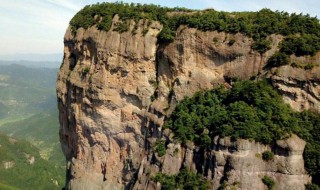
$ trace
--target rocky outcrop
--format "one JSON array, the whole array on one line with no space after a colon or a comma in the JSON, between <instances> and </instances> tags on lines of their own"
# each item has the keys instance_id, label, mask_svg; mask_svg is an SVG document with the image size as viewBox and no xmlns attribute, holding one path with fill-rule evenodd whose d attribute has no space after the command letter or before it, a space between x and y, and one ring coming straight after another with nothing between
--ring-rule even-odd
<instances>
[{"instance_id":1,"label":"rocky outcrop","mask_svg":"<svg viewBox=\"0 0 320 190\"><path fill-rule=\"evenodd\" d=\"M287 66L271 71L263 69L268 58L275 52L282 37L278 35L271 35L272 48L262 55L250 49L254 40L241 34L230 34L215 31L205 32L183 26L176 31L176 39L171 44L157 44L157 35L162 29L161 23L155 22L148 24L142 20L137 23L131 20L129 31L121 33L113 31L114 26L120 19L115 15L111 31L98 31L94 26L85 30L81 28L74 34L69 27L64 38L64 59L58 75L57 86L58 105L60 113L60 141L67 160L67 189L87 190L94 189L159 189L159 184L154 183L150 178L158 172L176 174L182 166L204 174L212 183L212 188L216 189L224 180L228 185L243 189L264 189L260 179L265 175L271 176L276 182L276 189L285 189L285 185L293 189L303 189L305 184L310 180L303 167L302 153L305 143L295 136L283 142L279 142L277 147L269 147L245 140L233 141L217 138L215 149L210 152L203 152L197 147L191 144L184 147L174 142L169 131L161 129L165 117L171 114L178 101L203 89L211 89L221 84L229 86L228 79L235 77L246 79L253 77L269 77L284 95L284 99L297 110L311 108L319 110L318 68L302 72L298 69ZM161 138L168 140L167 152L162 158L152 151L154 143ZM259 156L263 150L272 150L278 153L273 161L265 162ZM138 25L136 32L132 32L134 25ZM235 43L229 44L232 39ZM315 63L319 64L319 58Z\"/></svg>"},{"instance_id":2,"label":"rocky outcrop","mask_svg":"<svg viewBox=\"0 0 320 190\"><path fill-rule=\"evenodd\" d=\"M306 110L307 109L311 109L319 111L320 109L320 85L319 87L320 81L320 72L319 68L316 68L311 71L306 71L302 69L293 68L289 66L284 66L273 71L277 72L271 76L274 85L283 95L285 103L286 101L293 108L298 111ZM320 61L320 54L317 55L318 59Z\"/></svg>"},{"instance_id":3,"label":"rocky outcrop","mask_svg":"<svg viewBox=\"0 0 320 190\"><path fill-rule=\"evenodd\" d=\"M294 135L292 137L286 140L280 141L277 142L277 146L271 147L257 143L251 142L247 140L237 140L236 142L232 142L227 138L220 139L216 137L216 150L213 151L214 161L215 165L213 174L215 181L214 187L219 187L219 182L223 181L229 189L264 189L265 187L261 179L265 176L267 176L273 179L275 183L274 189L304 189L304 183L312 180L307 174L304 168L303 159L303 153L305 142ZM262 154L266 151L272 151L276 153L274 159L266 162L262 158ZM219 181L215 179L220 179Z\"/></svg>"}]
</instances>

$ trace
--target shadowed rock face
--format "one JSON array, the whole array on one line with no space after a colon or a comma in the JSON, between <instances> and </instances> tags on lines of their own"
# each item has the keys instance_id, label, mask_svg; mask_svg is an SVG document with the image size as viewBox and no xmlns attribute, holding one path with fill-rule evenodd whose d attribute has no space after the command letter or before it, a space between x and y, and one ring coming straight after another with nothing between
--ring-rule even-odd
<instances>
[{"instance_id":1,"label":"shadowed rock face","mask_svg":"<svg viewBox=\"0 0 320 190\"><path fill-rule=\"evenodd\" d=\"M230 34L215 32L204 32L182 26L178 29L175 41L169 44L157 44L157 35L163 27L156 21L150 25L140 20L135 36L131 32L135 23L131 20L129 32L120 33L111 30L107 32L98 30L93 27L86 30L79 28L74 36L69 27L65 35L64 60L58 75L57 86L58 105L60 113L60 141L67 160L67 188L80 190L101 189L160 189L159 185L151 181L150 177L159 172L170 174L177 174L182 166L203 173L211 182L214 190L224 181L238 189L264 189L263 184L260 179L267 174L272 176L276 182L276 189L304 189L304 185L311 180L304 170L302 154L305 142L295 136L285 141L279 141L277 147L271 147L244 140L232 142L226 138L216 138L215 149L210 152L202 152L192 144L183 147L174 142L169 131L161 129L165 117L171 114L178 101L203 89L211 89L221 84L229 86L227 79L233 77L245 79L255 76L271 78L276 88L283 92L284 100L297 110L301 110L310 108L319 110L319 67L306 71L286 66L272 70L263 70L266 61L277 49L282 36L274 35L269 37L272 42L272 49L261 55L251 50L252 39L240 34ZM158 138L164 138L169 142L167 152L164 156L160 157L152 150L152 146ZM273 161L265 162L258 155L264 151L272 149L277 153ZM319 63L319 53L314 57L304 59L314 59ZM230 39L235 39L234 45L227 45ZM142 30L148 26L148 31L144 36ZM119 21L116 15L113 20L113 25ZM291 57L292 61L301 58Z\"/></svg>"}]
</instances>

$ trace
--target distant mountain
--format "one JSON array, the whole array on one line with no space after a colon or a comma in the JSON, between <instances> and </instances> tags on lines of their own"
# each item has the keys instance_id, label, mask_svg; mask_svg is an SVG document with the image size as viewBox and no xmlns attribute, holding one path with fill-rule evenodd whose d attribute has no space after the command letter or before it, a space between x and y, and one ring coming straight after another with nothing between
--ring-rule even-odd
<instances>
[{"instance_id":1,"label":"distant mountain","mask_svg":"<svg viewBox=\"0 0 320 190\"><path fill-rule=\"evenodd\" d=\"M15 64L24 66L40 68L59 68L61 63L61 61L34 61L18 60L20 61L15 60L11 61L7 60L1 60L0 58L0 65L11 65Z\"/></svg>"},{"instance_id":2,"label":"distant mountain","mask_svg":"<svg viewBox=\"0 0 320 190\"><path fill-rule=\"evenodd\" d=\"M22 61L40 62L61 62L63 57L63 54L57 53L55 54L14 54L0 55L0 60L11 61L19 61L24 60Z\"/></svg>"},{"instance_id":3,"label":"distant mountain","mask_svg":"<svg viewBox=\"0 0 320 190\"><path fill-rule=\"evenodd\" d=\"M32 68L24 66L18 65L0 65L0 107L1 109L0 114L0 118L7 116L14 117L33 114L47 110L51 110L56 107L55 84L56 77L57 73L57 69L41 68Z\"/></svg>"}]
</instances>

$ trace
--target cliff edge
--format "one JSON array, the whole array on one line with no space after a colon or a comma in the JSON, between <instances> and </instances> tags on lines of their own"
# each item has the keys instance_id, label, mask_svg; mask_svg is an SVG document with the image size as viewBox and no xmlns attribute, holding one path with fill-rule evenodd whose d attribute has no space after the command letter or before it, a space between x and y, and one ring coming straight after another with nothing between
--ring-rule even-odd
<instances>
[{"instance_id":1,"label":"cliff edge","mask_svg":"<svg viewBox=\"0 0 320 190\"><path fill-rule=\"evenodd\" d=\"M320 53L303 56L289 55L289 64L273 67L267 67L271 57L277 52L285 36L278 34L266 35L270 45L263 53L252 49L256 40L240 32L234 33L216 30L203 30L186 25L179 25L174 34L174 39L170 42L159 39L159 35L166 26L160 20L144 19L122 19L120 14L114 14L111 20L109 30L101 30L98 25L76 28L71 24L64 37L64 58L57 78L57 91L60 125L60 137L61 145L67 161L67 189L87 190L106 189L160 189L161 184L151 179L158 173L177 174L183 166L195 172L206 171L204 175L210 182L211 189L217 189L225 182L229 184L228 188L243 189L262 189L266 187L260 179L267 175L275 180L275 189L304 189L306 184L312 181L304 167L303 156L305 141L294 135L280 142L274 147L242 139L231 141L226 137L215 137L214 148L205 153L192 143L184 145L174 140L170 131L162 129L165 119L170 116L179 101L199 91L215 88L220 85L231 87L230 78L249 79L253 77L258 79L269 78L275 88L280 91L285 102L298 111L309 109L320 111L320 66ZM154 143L163 137L167 139L167 152L161 157L156 154L153 148ZM258 156L267 150L273 150L276 158L270 162L265 162ZM312 62L312 68L294 67L292 63L300 65ZM122 23L126 23L126 31L118 30ZM171 16L183 14L195 14L192 12L182 13L173 12ZM93 19L100 20L96 13Z\"/></svg>"}]
</instances>

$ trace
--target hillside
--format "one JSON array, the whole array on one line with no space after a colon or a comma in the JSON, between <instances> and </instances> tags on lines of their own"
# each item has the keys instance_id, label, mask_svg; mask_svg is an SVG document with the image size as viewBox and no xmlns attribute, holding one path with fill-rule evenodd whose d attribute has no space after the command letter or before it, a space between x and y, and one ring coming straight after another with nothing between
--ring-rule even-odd
<instances>
[{"instance_id":1,"label":"hillside","mask_svg":"<svg viewBox=\"0 0 320 190\"><path fill-rule=\"evenodd\" d=\"M17 56L8 57L7 56L8 60L1 60L6 58L5 57L1 57L0 61L0 65L20 65L28 67L39 68L47 68L56 69L58 68L60 63L57 61L55 60L60 60L62 56L63 55L55 55L60 59L55 59L51 61L47 61L51 59L47 56L43 56L43 57L40 56L41 55L33 55L35 58L39 58L39 56L42 58L39 59L41 60L36 60L32 61L30 60L26 61L21 58L20 60ZM24 56L22 55L22 57L26 57ZM18 60L20 61L17 61Z\"/></svg>"},{"instance_id":2,"label":"hillside","mask_svg":"<svg viewBox=\"0 0 320 190\"><path fill-rule=\"evenodd\" d=\"M54 88L57 69L37 68L31 68L19 65L0 65L0 83L1 87L0 94L0 104L6 108L6 112L2 113L2 119L5 117L9 118L13 118L30 116L31 113L34 113L52 109L56 107L55 102L55 92Z\"/></svg>"},{"instance_id":3,"label":"hillside","mask_svg":"<svg viewBox=\"0 0 320 190\"><path fill-rule=\"evenodd\" d=\"M5 190L18 189L37 189L41 190L46 189L61 189L64 180L63 178L62 169L58 168L51 163L41 158L38 152L38 149L25 140L20 140L14 139L0 133L0 188Z\"/></svg>"},{"instance_id":4,"label":"hillside","mask_svg":"<svg viewBox=\"0 0 320 190\"><path fill-rule=\"evenodd\" d=\"M5 124L0 127L1 132L13 137L27 140L40 149L40 153L43 158L50 160L57 164L60 163L59 166L64 166L65 160L63 155L61 149L59 141L59 129L58 114L56 110L40 113L35 114L29 118L18 121Z\"/></svg>"},{"instance_id":5,"label":"hillside","mask_svg":"<svg viewBox=\"0 0 320 190\"><path fill-rule=\"evenodd\" d=\"M211 9L200 11L181 8L165 8L153 5L114 3L103 3L84 7L72 19L64 37L64 59L59 71L57 83L57 91L61 130L60 141L69 166L66 187L68 189L168 189L290 189L298 190L318 188L319 174L318 128L320 107L320 27L319 20L308 15L292 14L266 9L256 12L221 12Z\"/></svg>"},{"instance_id":6,"label":"hillside","mask_svg":"<svg viewBox=\"0 0 320 190\"><path fill-rule=\"evenodd\" d=\"M0 131L8 135L22 139L26 139L41 150L41 155L48 160L51 156L60 157L59 162L64 164L62 153L61 154L58 134L59 130L58 116L56 106L55 87L56 69L44 68L28 67L20 65L0 65L0 78L2 87L0 90L0 107L3 108L0 112Z\"/></svg>"},{"instance_id":7,"label":"hillside","mask_svg":"<svg viewBox=\"0 0 320 190\"><path fill-rule=\"evenodd\" d=\"M61 147L59 141L59 130L58 115L56 106L55 87L55 81L57 69L34 67L28 67L20 65L0 65L0 109L0 132L15 138L22 139L32 148L32 153L38 156L41 161L40 165L36 167L34 172L30 178L37 178L41 179L42 174L39 167L46 165L50 168L54 167L52 173L49 172L50 176L54 176L59 182L59 186L53 188L60 189L64 181L63 176L64 176L65 160L61 151ZM16 188L26 189L21 186L29 180L28 176L20 176L21 171L17 170L9 170L1 174L0 177L0 189L10 189L9 185ZM37 188L42 189L47 188L51 189L52 187L48 186L48 179L43 178L44 181L32 182L32 189ZM21 178L21 182L18 186L2 175L9 175L12 179ZM11 155L10 151L15 151L17 147L13 146L7 146L6 149ZM23 166L25 170L31 170L28 172L32 172L33 168ZM1 181L1 179L5 179L8 181ZM19 154L14 152L11 154Z\"/></svg>"}]
</instances>

